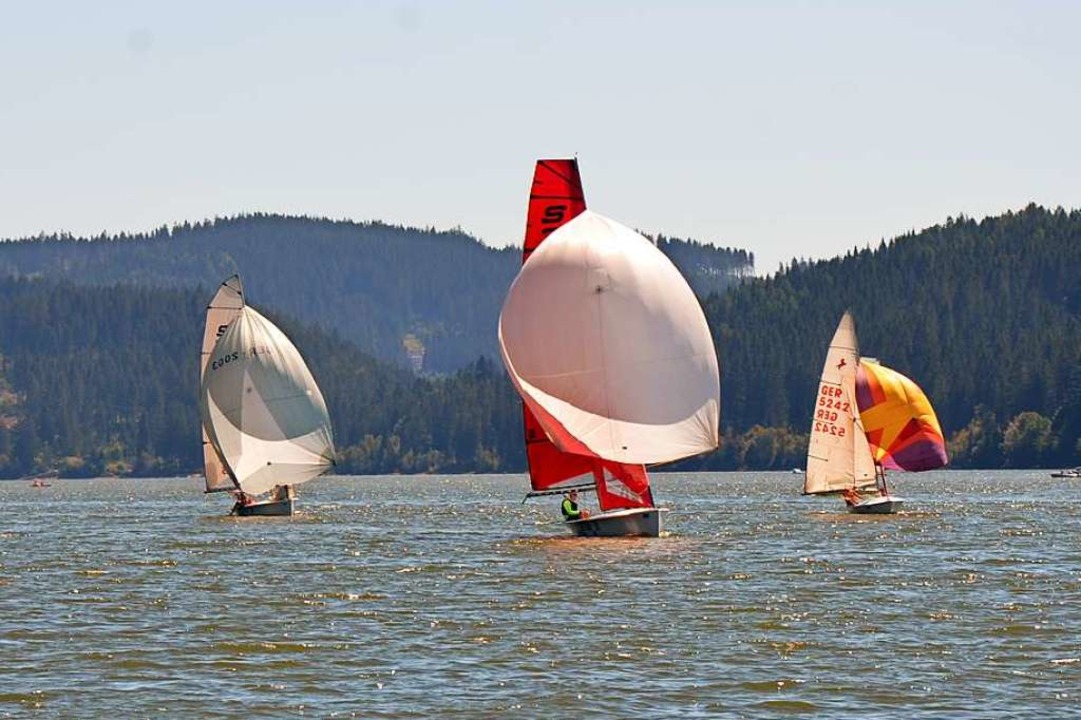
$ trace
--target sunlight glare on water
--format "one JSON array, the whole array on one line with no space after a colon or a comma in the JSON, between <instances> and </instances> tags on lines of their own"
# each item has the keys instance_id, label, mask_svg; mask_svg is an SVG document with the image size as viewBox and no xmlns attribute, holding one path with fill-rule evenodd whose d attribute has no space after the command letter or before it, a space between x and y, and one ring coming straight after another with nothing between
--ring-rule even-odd
<instances>
[{"instance_id":1,"label":"sunlight glare on water","mask_svg":"<svg viewBox=\"0 0 1081 720\"><path fill-rule=\"evenodd\" d=\"M149 480L60 480L40 490L18 481L0 483L5 515L0 528L0 716L115 717L592 717L987 717L996 715L1076 717L1081 694L1081 516L1078 480L1051 479L1046 471L938 472L896 477L895 490L909 500L906 513L882 517L847 515L837 499L800 497L801 477L787 473L659 474L654 483L658 499L669 508L666 536L655 539L570 538L558 517L558 497L523 503L523 476L327 477L302 487L295 518L230 518L227 497L203 495L197 478Z\"/></svg>"}]
</instances>

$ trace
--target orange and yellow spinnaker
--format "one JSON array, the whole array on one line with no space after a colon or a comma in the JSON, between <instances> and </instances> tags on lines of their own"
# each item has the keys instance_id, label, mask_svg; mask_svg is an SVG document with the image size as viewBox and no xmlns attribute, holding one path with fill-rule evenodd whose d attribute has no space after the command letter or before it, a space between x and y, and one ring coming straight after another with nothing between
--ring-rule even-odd
<instances>
[{"instance_id":1,"label":"orange and yellow spinnaker","mask_svg":"<svg viewBox=\"0 0 1081 720\"><path fill-rule=\"evenodd\" d=\"M861 358L856 376L856 398L860 417L876 463L885 468L915 472L936 469L948 463L945 441L939 423L928 398L915 382L903 375L876 362Z\"/></svg>"}]
</instances>

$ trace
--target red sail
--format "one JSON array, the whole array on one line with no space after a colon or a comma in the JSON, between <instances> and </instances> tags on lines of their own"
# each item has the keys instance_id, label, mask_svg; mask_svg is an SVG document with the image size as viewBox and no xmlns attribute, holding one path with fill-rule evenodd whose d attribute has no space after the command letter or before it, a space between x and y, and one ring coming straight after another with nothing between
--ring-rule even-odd
<instances>
[{"instance_id":1,"label":"red sail","mask_svg":"<svg viewBox=\"0 0 1081 720\"><path fill-rule=\"evenodd\" d=\"M576 159L537 160L530 196L522 261L523 263L549 234L584 211L586 207L581 180Z\"/></svg>"},{"instance_id":2,"label":"red sail","mask_svg":"<svg viewBox=\"0 0 1081 720\"><path fill-rule=\"evenodd\" d=\"M562 452L553 445L528 406L523 403L525 438L531 485L534 490L543 490L574 478L592 474L596 484L600 506L604 510L620 507L652 506L652 498L644 466L615 463L591 456ZM577 159L537 160L530 196L522 260L523 264L548 235L584 211L586 207Z\"/></svg>"},{"instance_id":3,"label":"red sail","mask_svg":"<svg viewBox=\"0 0 1081 720\"><path fill-rule=\"evenodd\" d=\"M600 511L653 506L653 500L645 465L630 465L600 460L600 467L593 472Z\"/></svg>"}]
</instances>

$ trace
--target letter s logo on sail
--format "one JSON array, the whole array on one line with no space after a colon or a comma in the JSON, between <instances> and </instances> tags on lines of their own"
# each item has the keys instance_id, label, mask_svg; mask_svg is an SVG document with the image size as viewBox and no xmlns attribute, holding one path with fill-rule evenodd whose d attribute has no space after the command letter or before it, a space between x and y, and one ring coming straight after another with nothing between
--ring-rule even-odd
<instances>
[{"instance_id":1,"label":"letter s logo on sail","mask_svg":"<svg viewBox=\"0 0 1081 720\"><path fill-rule=\"evenodd\" d=\"M546 225L562 223L566 215L567 205L551 205L546 208L541 220L542 224Z\"/></svg>"}]
</instances>

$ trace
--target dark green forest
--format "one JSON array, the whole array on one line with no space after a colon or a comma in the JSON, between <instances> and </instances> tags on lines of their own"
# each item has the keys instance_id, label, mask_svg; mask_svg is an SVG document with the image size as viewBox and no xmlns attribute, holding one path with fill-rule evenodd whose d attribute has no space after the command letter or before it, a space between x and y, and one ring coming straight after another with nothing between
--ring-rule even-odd
<instances>
[{"instance_id":1,"label":"dark green forest","mask_svg":"<svg viewBox=\"0 0 1081 720\"><path fill-rule=\"evenodd\" d=\"M759 435L754 466L775 465L769 448L805 447L805 438L786 441L784 427L804 434L829 340L844 309L853 310L862 354L876 358L917 381L931 399L950 444L951 464L960 467L1028 467L1079 463L1081 420L1081 211L1046 210L1032 205L1021 211L979 221L963 217L825 262L795 262L773 278L748 280L733 292L711 295L704 304L722 363L722 423L736 435L756 426L773 430Z\"/></svg>"},{"instance_id":2,"label":"dark green forest","mask_svg":"<svg viewBox=\"0 0 1081 720\"><path fill-rule=\"evenodd\" d=\"M214 291L154 289L127 286L81 287L65 282L0 279L0 349L0 477L14 477L53 468L68 476L185 474L202 469L197 392L199 351L206 303ZM303 352L326 397L340 454L338 472L351 473L495 471L524 464L517 396L499 367L484 358L451 375L432 379L416 377L404 368L375 359L327 332L270 314Z\"/></svg>"},{"instance_id":3,"label":"dark green forest","mask_svg":"<svg viewBox=\"0 0 1081 720\"><path fill-rule=\"evenodd\" d=\"M133 284L154 287L212 287L239 271L251 296L265 299L264 308L333 330L376 357L405 364L410 351L426 371L452 372L482 356L498 356L494 331L505 292L520 266L520 248L492 249L464 232L398 227L377 222L363 223L270 215L250 215L158 229L154 233L95 237L45 236L0 243L0 276L65 279L81 285ZM660 245L702 295L728 287L753 268L753 258L743 251L716 248L693 241L662 238Z\"/></svg>"},{"instance_id":4,"label":"dark green forest","mask_svg":"<svg viewBox=\"0 0 1081 720\"><path fill-rule=\"evenodd\" d=\"M778 469L803 466L812 405L827 344L842 312L849 307L856 317L862 351L915 379L932 399L948 438L954 467L1027 467L1081 465L1081 212L1030 208L981 221L960 218L825 262L798 261L769 279L745 278L726 290L710 292L703 302L721 358L723 443L718 452L680 464L685 469ZM208 279L196 288L161 279L162 257L145 273L132 264L124 281L75 282L86 255L100 252L96 241L44 240L64 276L23 265L15 277L0 279L0 477L17 477L54 468L66 476L186 474L201 469L197 396L199 348L205 305L232 262L205 249ZM523 471L520 405L497 359L479 352L451 373L420 375L365 350L341 328L319 325L263 303L271 279L246 284L249 301L272 317L302 350L323 390L332 416L342 473ZM379 285L408 298L425 292L426 272L413 273L403 258L399 276L383 266ZM319 285L302 260L313 253L295 239L290 270L311 289ZM175 241L171 238L108 240L131 245L130 256L154 256L140 245ZM423 243L474 243L461 235L432 233ZM396 306L388 301L381 309L389 326Z\"/></svg>"}]
</instances>

